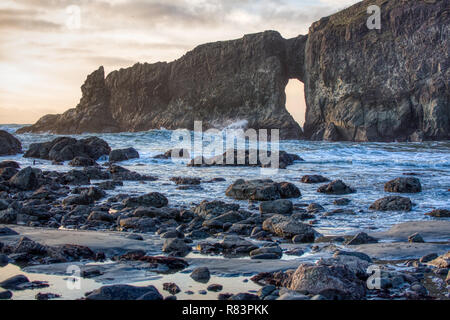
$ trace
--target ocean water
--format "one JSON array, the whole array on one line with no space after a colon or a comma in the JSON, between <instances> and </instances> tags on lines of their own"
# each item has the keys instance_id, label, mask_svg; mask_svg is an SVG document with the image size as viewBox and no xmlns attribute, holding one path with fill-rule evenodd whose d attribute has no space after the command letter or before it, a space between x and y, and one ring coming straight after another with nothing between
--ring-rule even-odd
<instances>
[{"instance_id":1,"label":"ocean water","mask_svg":"<svg viewBox=\"0 0 450 320\"><path fill-rule=\"evenodd\" d=\"M286 169L268 175L259 168L243 167L219 167L191 168L186 166L187 161L156 160L151 157L178 146L176 142L172 141L173 132L166 130L153 130L148 132L109 134L95 134L99 137L107 141L113 149L120 148L133 147L139 151L141 158L119 163L124 167L140 173L157 176L160 180L143 184L138 182L125 182L124 186L108 192L110 196L117 193L140 194L157 191L166 195L170 206L180 206L189 207L202 201L216 199L240 204L242 209L249 209L248 201L236 201L225 196L225 191L229 185L237 179L247 179L270 178L278 182L286 181L296 184L302 192L302 198L292 199L294 203L308 204L313 202L321 204L328 211L339 208L355 210L356 215L336 215L317 219L316 229L323 234L349 234L359 231L373 232L385 230L398 223L412 221L433 220L424 214L436 208L450 209L450 141L415 143L338 143L299 141L282 141L279 145L280 150L296 154L303 158L305 162L298 162ZM403 195L410 197L414 204L412 212L373 212L368 209L371 203L390 194L383 191L385 182L408 173L414 173L421 181L423 189L422 193ZM333 196L321 194L316 191L320 185L308 185L300 182L301 177L308 174L320 174L332 180L341 179L349 185L357 189L357 193L343 196ZM203 190L178 190L170 178L175 176L201 177L204 181L218 177L226 178L226 182L202 184ZM57 136L49 134L22 134L17 136L22 142L25 151L31 143L49 141ZM74 168L67 166L53 166L50 161L37 160L34 166L45 170L66 171ZM33 165L33 159L26 159L19 155L10 157L0 157L0 161L8 159L18 161L23 166ZM345 207L333 206L333 200L344 197L350 199L352 203ZM21 126L4 124L0 129L13 133ZM92 134L72 136L78 138L92 136ZM107 161L106 157L98 161L101 164Z\"/></svg>"}]
</instances>

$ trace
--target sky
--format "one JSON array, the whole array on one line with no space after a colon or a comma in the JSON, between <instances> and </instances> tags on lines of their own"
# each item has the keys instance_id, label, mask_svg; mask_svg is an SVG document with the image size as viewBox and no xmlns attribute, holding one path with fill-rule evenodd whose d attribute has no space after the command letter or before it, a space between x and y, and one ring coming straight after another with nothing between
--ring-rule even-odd
<instances>
[{"instance_id":1,"label":"sky","mask_svg":"<svg viewBox=\"0 0 450 320\"><path fill-rule=\"evenodd\" d=\"M171 61L180 57L187 51L202 43L240 38L245 34L277 29L286 39L306 33L311 23L359 1L357 0L13 0L0 0L0 123L32 124L45 114L62 112L77 105L81 96L80 88L87 76L101 65L105 67L106 73L141 62ZM302 84L298 81L291 81L287 87L287 107L296 120L303 123L305 104Z\"/></svg>"}]
</instances>

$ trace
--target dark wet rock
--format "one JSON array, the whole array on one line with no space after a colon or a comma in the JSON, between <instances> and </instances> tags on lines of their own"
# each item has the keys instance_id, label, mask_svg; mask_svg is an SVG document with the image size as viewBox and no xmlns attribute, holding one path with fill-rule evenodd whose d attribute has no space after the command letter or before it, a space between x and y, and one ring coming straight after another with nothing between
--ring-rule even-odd
<instances>
[{"instance_id":1,"label":"dark wet rock","mask_svg":"<svg viewBox=\"0 0 450 320\"><path fill-rule=\"evenodd\" d=\"M96 221L111 222L115 221L115 220L114 216L113 216L107 212L101 211L94 211L88 216L87 220L90 221Z\"/></svg>"},{"instance_id":2,"label":"dark wet rock","mask_svg":"<svg viewBox=\"0 0 450 320\"><path fill-rule=\"evenodd\" d=\"M324 216L329 217L329 216L340 215L356 215L356 213L352 210L337 209L333 210L324 214Z\"/></svg>"},{"instance_id":3,"label":"dark wet rock","mask_svg":"<svg viewBox=\"0 0 450 320\"><path fill-rule=\"evenodd\" d=\"M217 177L219 178L213 178L204 182L205 183L214 183L221 182L225 182L226 180L227 179L223 178Z\"/></svg>"},{"instance_id":4,"label":"dark wet rock","mask_svg":"<svg viewBox=\"0 0 450 320\"><path fill-rule=\"evenodd\" d=\"M198 282L203 283L207 283L210 279L210 272L208 268L206 267L200 267L195 269L194 269L190 276L192 279Z\"/></svg>"},{"instance_id":5,"label":"dark wet rock","mask_svg":"<svg viewBox=\"0 0 450 320\"><path fill-rule=\"evenodd\" d=\"M251 180L247 181L240 179L235 181L232 185L230 185L226 191L226 196L239 200L245 200L268 201L290 198L297 198L302 195L296 186L287 182L277 183L269 179L261 180Z\"/></svg>"},{"instance_id":6,"label":"dark wet rock","mask_svg":"<svg viewBox=\"0 0 450 320\"><path fill-rule=\"evenodd\" d=\"M281 248L277 245L269 245L251 251L249 254L250 254L251 259L265 259L263 260L279 259L282 257L283 253Z\"/></svg>"},{"instance_id":7,"label":"dark wet rock","mask_svg":"<svg viewBox=\"0 0 450 320\"><path fill-rule=\"evenodd\" d=\"M284 199L295 198L299 198L301 197L301 193L299 189L293 184L288 182L280 182L279 185L280 190L279 190L281 198Z\"/></svg>"},{"instance_id":8,"label":"dark wet rock","mask_svg":"<svg viewBox=\"0 0 450 320\"><path fill-rule=\"evenodd\" d=\"M192 249L192 247L187 244L184 240L176 238L171 238L173 239L166 239L163 246L162 251L176 257L183 257L187 255Z\"/></svg>"},{"instance_id":9,"label":"dark wet rock","mask_svg":"<svg viewBox=\"0 0 450 320\"><path fill-rule=\"evenodd\" d=\"M329 299L347 300L348 299L362 299L365 295L366 291L364 282L359 279L346 265L327 265L319 261L316 265L306 264L301 264L298 268L292 275L290 279L289 289L304 292L315 295L318 294L322 295Z\"/></svg>"},{"instance_id":10,"label":"dark wet rock","mask_svg":"<svg viewBox=\"0 0 450 320\"><path fill-rule=\"evenodd\" d=\"M239 293L234 295L233 295L227 300L236 301L253 301L260 300L258 296L254 294L246 293Z\"/></svg>"},{"instance_id":11,"label":"dark wet rock","mask_svg":"<svg viewBox=\"0 0 450 320\"><path fill-rule=\"evenodd\" d=\"M297 221L297 220L281 215L274 215L264 221L262 226L264 230L277 235L281 237L291 239L296 236L301 237L302 242L307 243L314 242L315 237L316 233L313 228L309 225Z\"/></svg>"},{"instance_id":12,"label":"dark wet rock","mask_svg":"<svg viewBox=\"0 0 450 320\"><path fill-rule=\"evenodd\" d=\"M20 141L12 135L7 132L3 130L0 130L0 156L13 155L17 154L22 152L22 146Z\"/></svg>"},{"instance_id":13,"label":"dark wet rock","mask_svg":"<svg viewBox=\"0 0 450 320\"><path fill-rule=\"evenodd\" d=\"M143 241L144 239L141 235L135 234L129 234L131 235L127 235L126 238L129 239L139 241Z\"/></svg>"},{"instance_id":14,"label":"dark wet rock","mask_svg":"<svg viewBox=\"0 0 450 320\"><path fill-rule=\"evenodd\" d=\"M324 207L319 204L315 203L311 203L307 208L306 210L310 213L317 213L325 210Z\"/></svg>"},{"instance_id":15,"label":"dark wet rock","mask_svg":"<svg viewBox=\"0 0 450 320\"><path fill-rule=\"evenodd\" d=\"M396 196L390 196L383 198L376 201L369 207L370 210L383 211L411 211L412 207L412 203L410 199L408 198Z\"/></svg>"},{"instance_id":16,"label":"dark wet rock","mask_svg":"<svg viewBox=\"0 0 450 320\"><path fill-rule=\"evenodd\" d=\"M156 231L156 220L152 218L146 218L132 217L130 218L120 218L119 223L118 221L119 226L119 230L132 230L142 232L152 232Z\"/></svg>"},{"instance_id":17,"label":"dark wet rock","mask_svg":"<svg viewBox=\"0 0 450 320\"><path fill-rule=\"evenodd\" d=\"M333 204L339 206L344 206L348 205L351 201L350 199L343 198L341 199L337 199L333 201Z\"/></svg>"},{"instance_id":18,"label":"dark wet rock","mask_svg":"<svg viewBox=\"0 0 450 320\"><path fill-rule=\"evenodd\" d=\"M347 185L342 181L340 180L335 180L326 185L324 185L318 188L317 192L321 193L339 195L355 193L356 191L355 189Z\"/></svg>"},{"instance_id":19,"label":"dark wet rock","mask_svg":"<svg viewBox=\"0 0 450 320\"><path fill-rule=\"evenodd\" d=\"M17 211L16 211L12 208L8 208L8 209L1 211L0 212L0 223L5 224L16 224L17 222Z\"/></svg>"},{"instance_id":20,"label":"dark wet rock","mask_svg":"<svg viewBox=\"0 0 450 320\"><path fill-rule=\"evenodd\" d=\"M159 208L164 207L168 205L168 199L162 194L157 192L153 192L142 196L129 198L123 201L123 204L127 207L132 207L130 208L143 206L146 207L152 207Z\"/></svg>"},{"instance_id":21,"label":"dark wet rock","mask_svg":"<svg viewBox=\"0 0 450 320\"><path fill-rule=\"evenodd\" d=\"M303 183L312 184L321 183L330 181L329 179L320 175L306 175L301 178L301 182Z\"/></svg>"},{"instance_id":22,"label":"dark wet rock","mask_svg":"<svg viewBox=\"0 0 450 320\"><path fill-rule=\"evenodd\" d=\"M133 252L120 256L117 260L126 261L139 261L148 263L156 267L161 265L165 267L171 271L182 270L188 266L188 263L183 259L175 257L153 256L146 256L144 252L140 251L138 252Z\"/></svg>"},{"instance_id":23,"label":"dark wet rock","mask_svg":"<svg viewBox=\"0 0 450 320\"><path fill-rule=\"evenodd\" d=\"M175 182L175 184L180 185L198 185L201 183L201 179L200 178L188 177L173 177L169 180Z\"/></svg>"},{"instance_id":24,"label":"dark wet rock","mask_svg":"<svg viewBox=\"0 0 450 320\"><path fill-rule=\"evenodd\" d=\"M8 300L12 298L13 297L13 293L11 291L7 290L0 290L0 300Z\"/></svg>"},{"instance_id":25,"label":"dark wet rock","mask_svg":"<svg viewBox=\"0 0 450 320\"><path fill-rule=\"evenodd\" d=\"M433 260L429 262L427 263L437 268L450 268L450 252L448 252L444 254Z\"/></svg>"},{"instance_id":26,"label":"dark wet rock","mask_svg":"<svg viewBox=\"0 0 450 320\"><path fill-rule=\"evenodd\" d=\"M9 258L5 255L0 253L0 267L3 267L9 264ZM2 249L0 245L0 251L1 253L1 249Z\"/></svg>"},{"instance_id":27,"label":"dark wet rock","mask_svg":"<svg viewBox=\"0 0 450 320\"><path fill-rule=\"evenodd\" d=\"M136 159L140 157L138 152L136 149L132 148L128 148L126 149L122 149L112 150L109 154L109 161L112 162L118 162L125 161L133 159Z\"/></svg>"},{"instance_id":28,"label":"dark wet rock","mask_svg":"<svg viewBox=\"0 0 450 320\"><path fill-rule=\"evenodd\" d=\"M64 245L49 247L47 249L49 256L62 262L70 262L84 260L97 260L97 255L88 247L80 245L72 244L64 244Z\"/></svg>"},{"instance_id":29,"label":"dark wet rock","mask_svg":"<svg viewBox=\"0 0 450 320\"><path fill-rule=\"evenodd\" d=\"M386 192L401 193L418 193L422 191L422 189L421 184L419 179L410 177L401 177L390 181L385 184L384 189Z\"/></svg>"},{"instance_id":30,"label":"dark wet rock","mask_svg":"<svg viewBox=\"0 0 450 320\"><path fill-rule=\"evenodd\" d=\"M189 159L191 158L190 153L188 149L183 149L177 148L179 149L171 149L167 151L164 154L160 154L153 157L153 158L158 159L166 159L164 160L173 159Z\"/></svg>"},{"instance_id":31,"label":"dark wet rock","mask_svg":"<svg viewBox=\"0 0 450 320\"><path fill-rule=\"evenodd\" d=\"M94 184L99 188L103 190L114 190L116 187L123 186L123 182L121 181L116 181L112 180L114 181L105 181L100 183Z\"/></svg>"},{"instance_id":32,"label":"dark wet rock","mask_svg":"<svg viewBox=\"0 0 450 320\"><path fill-rule=\"evenodd\" d=\"M154 181L158 180L158 178L153 176L143 175L140 174L136 172L134 172L120 166L114 165L109 166L109 171L111 175L113 180L124 181Z\"/></svg>"},{"instance_id":33,"label":"dark wet rock","mask_svg":"<svg viewBox=\"0 0 450 320\"><path fill-rule=\"evenodd\" d=\"M10 289L15 290L17 286L21 285L21 284L29 282L29 280L26 276L22 275L17 275L0 282L0 287L4 288L5 289Z\"/></svg>"},{"instance_id":34,"label":"dark wet rock","mask_svg":"<svg viewBox=\"0 0 450 320\"><path fill-rule=\"evenodd\" d=\"M64 199L62 203L66 206L75 205L88 205L94 203L94 202L99 200L106 196L106 193L102 190L96 187L90 187L89 189L85 190L84 190L78 195L69 197Z\"/></svg>"},{"instance_id":35,"label":"dark wet rock","mask_svg":"<svg viewBox=\"0 0 450 320\"><path fill-rule=\"evenodd\" d=\"M345 243L348 245L359 245L364 244L377 243L378 241L377 239L370 236L363 232L361 232L354 236L354 237Z\"/></svg>"},{"instance_id":36,"label":"dark wet rock","mask_svg":"<svg viewBox=\"0 0 450 320\"><path fill-rule=\"evenodd\" d=\"M369 262L367 263L372 263L372 260L368 255L361 252L349 251L338 250L334 253L333 257L345 256L349 256L358 257L356 258Z\"/></svg>"},{"instance_id":37,"label":"dark wet rock","mask_svg":"<svg viewBox=\"0 0 450 320\"><path fill-rule=\"evenodd\" d=\"M224 238L219 244L223 251L227 254L233 255L246 254L255 249L257 249L257 246L241 237L232 235L228 235L224 237Z\"/></svg>"},{"instance_id":38,"label":"dark wet rock","mask_svg":"<svg viewBox=\"0 0 450 320\"><path fill-rule=\"evenodd\" d=\"M270 295L276 290L276 286L272 285L267 285L258 290L258 293L257 293L260 299L264 299L266 297Z\"/></svg>"},{"instance_id":39,"label":"dark wet rock","mask_svg":"<svg viewBox=\"0 0 450 320\"><path fill-rule=\"evenodd\" d=\"M450 217L450 210L442 209L437 209L425 214L432 217L441 218L446 218Z\"/></svg>"},{"instance_id":40,"label":"dark wet rock","mask_svg":"<svg viewBox=\"0 0 450 320\"><path fill-rule=\"evenodd\" d=\"M427 263L439 257L438 256L436 253L431 253L429 254L428 254L420 258L419 261L422 263Z\"/></svg>"},{"instance_id":41,"label":"dark wet rock","mask_svg":"<svg viewBox=\"0 0 450 320\"><path fill-rule=\"evenodd\" d=\"M40 244L26 237L21 237L17 243L12 249L12 253L24 253L32 255L42 255L47 254L48 251L46 246Z\"/></svg>"},{"instance_id":42,"label":"dark wet rock","mask_svg":"<svg viewBox=\"0 0 450 320\"><path fill-rule=\"evenodd\" d=\"M40 301L45 300L49 300L56 299L62 297L58 294L50 293L37 293L35 297L35 299Z\"/></svg>"},{"instance_id":43,"label":"dark wet rock","mask_svg":"<svg viewBox=\"0 0 450 320\"><path fill-rule=\"evenodd\" d=\"M42 176L42 170L28 167L21 170L16 174L9 180L9 184L14 187L23 191L36 190L41 185L40 179Z\"/></svg>"},{"instance_id":44,"label":"dark wet rock","mask_svg":"<svg viewBox=\"0 0 450 320\"><path fill-rule=\"evenodd\" d=\"M245 217L240 213L235 211L231 211L211 219L208 219L203 222L202 226L207 228L214 229L214 228L223 229L225 224L232 224L236 223L245 219Z\"/></svg>"},{"instance_id":45,"label":"dark wet rock","mask_svg":"<svg viewBox=\"0 0 450 320\"><path fill-rule=\"evenodd\" d=\"M140 287L133 286L127 285L112 285L110 286L104 286L100 288L95 290L86 296L86 300L163 300L163 298L156 288L154 286ZM140 299L145 296L143 295L147 295L145 299ZM151 297L154 299L149 299Z\"/></svg>"},{"instance_id":46,"label":"dark wet rock","mask_svg":"<svg viewBox=\"0 0 450 320\"><path fill-rule=\"evenodd\" d=\"M72 170L68 172L63 174L58 180L58 182L64 185L89 185L90 183L90 179L88 175L83 171L76 170Z\"/></svg>"},{"instance_id":47,"label":"dark wet rock","mask_svg":"<svg viewBox=\"0 0 450 320\"><path fill-rule=\"evenodd\" d=\"M250 236L251 233L254 227L254 225L250 224L239 223L235 223L226 231L230 234L234 234L242 236Z\"/></svg>"},{"instance_id":48,"label":"dark wet rock","mask_svg":"<svg viewBox=\"0 0 450 320\"><path fill-rule=\"evenodd\" d=\"M276 166L276 164L269 161L272 154L271 151L252 149L241 150L231 149L220 155L207 159L201 156L191 160L188 166L192 167L203 166L248 166L268 168L272 166ZM304 161L302 158L294 154L290 154L284 151L279 151L278 165L277 168L284 169L288 166L294 164L295 161ZM261 159L260 154L266 155L267 160Z\"/></svg>"},{"instance_id":49,"label":"dark wet rock","mask_svg":"<svg viewBox=\"0 0 450 320\"><path fill-rule=\"evenodd\" d=\"M207 291L214 292L219 292L223 290L223 286L219 284L212 284L207 287Z\"/></svg>"},{"instance_id":50,"label":"dark wet rock","mask_svg":"<svg viewBox=\"0 0 450 320\"><path fill-rule=\"evenodd\" d=\"M421 235L418 233L414 233L416 234L411 235L408 237L408 241L411 243L423 243L425 242Z\"/></svg>"},{"instance_id":51,"label":"dark wet rock","mask_svg":"<svg viewBox=\"0 0 450 320\"><path fill-rule=\"evenodd\" d=\"M93 159L80 156L76 156L78 157L73 158L69 163L70 166L75 167L84 167L95 166L98 164Z\"/></svg>"},{"instance_id":52,"label":"dark wet rock","mask_svg":"<svg viewBox=\"0 0 450 320\"><path fill-rule=\"evenodd\" d=\"M302 256L305 252L301 249L291 249L293 250L289 250L285 251L286 256L287 255L294 256Z\"/></svg>"},{"instance_id":53,"label":"dark wet rock","mask_svg":"<svg viewBox=\"0 0 450 320\"><path fill-rule=\"evenodd\" d=\"M240 206L237 204L229 204L218 200L212 201L207 201L203 201L197 206L193 209L194 213L200 217L207 219L211 219L221 215L230 211L238 211Z\"/></svg>"},{"instance_id":54,"label":"dark wet rock","mask_svg":"<svg viewBox=\"0 0 450 320\"><path fill-rule=\"evenodd\" d=\"M132 216L137 217L157 218L161 220L176 219L180 216L180 212L178 209L166 207L159 208L153 207L138 207L132 212Z\"/></svg>"},{"instance_id":55,"label":"dark wet rock","mask_svg":"<svg viewBox=\"0 0 450 320\"><path fill-rule=\"evenodd\" d=\"M0 162L0 169L7 168L20 169L20 165L16 161L6 160L5 160Z\"/></svg>"},{"instance_id":56,"label":"dark wet rock","mask_svg":"<svg viewBox=\"0 0 450 320\"><path fill-rule=\"evenodd\" d=\"M228 293L220 293L218 296L218 300L221 301L229 300L233 295L234 294Z\"/></svg>"},{"instance_id":57,"label":"dark wet rock","mask_svg":"<svg viewBox=\"0 0 450 320\"><path fill-rule=\"evenodd\" d=\"M175 295L182 291L181 290L177 284L173 283L164 283L163 286L163 290L168 292L173 295Z\"/></svg>"},{"instance_id":58,"label":"dark wet rock","mask_svg":"<svg viewBox=\"0 0 450 320\"><path fill-rule=\"evenodd\" d=\"M206 254L220 254L222 253L229 256L233 256L248 255L250 251L257 249L258 247L251 242L246 240L245 239L235 235L226 235L222 241L217 243L202 242L198 243L197 248L201 253Z\"/></svg>"},{"instance_id":59,"label":"dark wet rock","mask_svg":"<svg viewBox=\"0 0 450 320\"><path fill-rule=\"evenodd\" d=\"M103 170L103 168L99 166L94 166L92 167L85 167L83 168L83 172L89 179L94 180L108 180L112 179L112 175L109 171Z\"/></svg>"},{"instance_id":60,"label":"dark wet rock","mask_svg":"<svg viewBox=\"0 0 450 320\"><path fill-rule=\"evenodd\" d=\"M19 172L19 170L15 168L10 167L6 167L4 168L0 168L0 182L2 179L5 180L5 181L10 179Z\"/></svg>"},{"instance_id":61,"label":"dark wet rock","mask_svg":"<svg viewBox=\"0 0 450 320\"><path fill-rule=\"evenodd\" d=\"M24 157L29 158L38 158L48 160L52 160L58 162L69 161L77 157L83 157L95 160L99 159L101 156L109 154L111 150L107 142L97 137L91 137L84 139L78 140L68 137L60 137L48 142L31 144L28 151L25 153Z\"/></svg>"}]
</instances>

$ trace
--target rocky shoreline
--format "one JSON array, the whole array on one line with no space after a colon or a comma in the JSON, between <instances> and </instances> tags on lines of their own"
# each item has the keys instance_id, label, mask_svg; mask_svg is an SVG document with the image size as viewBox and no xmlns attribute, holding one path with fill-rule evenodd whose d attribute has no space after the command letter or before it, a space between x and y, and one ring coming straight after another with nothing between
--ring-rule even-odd
<instances>
[{"instance_id":1,"label":"rocky shoreline","mask_svg":"<svg viewBox=\"0 0 450 320\"><path fill-rule=\"evenodd\" d=\"M230 184L224 192L229 201L204 201L193 205L172 206L169 197L159 192L108 195L106 190L119 189L125 180L151 184L159 178L130 171L116 163L140 155L135 149L112 150L106 142L98 138L75 139L62 137L50 142L31 145L24 156L45 159L61 166L65 160L76 169L68 171L44 171L31 167L21 168L19 163L12 161L0 161L0 261L3 267L12 264L34 272L63 275L68 265L75 264L81 267L82 277L103 282L117 277L117 267L130 268L136 272L144 270L151 275L170 274L195 278L205 285L200 290L219 299L243 300L260 299L300 300L315 299L448 299L450 232L449 211L445 208L436 208L428 213L435 221L403 223L384 233L360 233L341 236L323 236L313 228L317 221L335 215L354 215L353 211L346 208L350 200L344 197L359 191L341 180L332 181L320 175L298 177L302 184L317 185L317 193L342 197L332 201L342 208L327 212L321 204L297 202L302 193L296 184L268 179L249 180L239 179ZM117 284L110 280L110 284L85 294L85 299L164 299L171 299L190 290L184 287L184 281L164 283L162 288ZM385 192L391 194L376 201L368 209L381 212L412 210L412 203L407 194L422 192L421 182L417 177L405 176L385 182ZM22 275L0 281L0 297L11 298L18 291L49 287L44 279L32 281ZM224 283L208 283L206 274L222 277L247 276L247 280L261 287L257 292L242 291L233 293L223 292ZM206 181L193 177L173 176L171 182L195 193L204 184L216 183L220 177ZM371 276L369 267L380 271L379 289L368 290L367 283ZM237 200L249 201L251 210L242 209ZM101 166L95 162L107 154L110 161ZM125 284L137 283L131 270ZM38 299L58 297L41 291ZM102 181L91 185L91 180Z\"/></svg>"}]
</instances>

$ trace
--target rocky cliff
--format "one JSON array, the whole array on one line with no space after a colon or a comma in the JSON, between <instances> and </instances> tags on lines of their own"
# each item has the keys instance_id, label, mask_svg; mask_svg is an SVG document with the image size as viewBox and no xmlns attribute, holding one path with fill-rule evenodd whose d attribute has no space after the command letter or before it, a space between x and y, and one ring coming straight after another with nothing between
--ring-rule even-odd
<instances>
[{"instance_id":1,"label":"rocky cliff","mask_svg":"<svg viewBox=\"0 0 450 320\"><path fill-rule=\"evenodd\" d=\"M112 72L105 78L103 66L89 75L82 89L82 97L78 106L60 115L48 115L42 118L33 126L20 130L20 132L42 132L49 131L61 134L96 132L142 131L157 128L175 129L182 128L193 129L194 121L201 120L205 130L209 128L223 128L235 122L246 120L249 128L280 129L280 136L284 139L297 139L301 137L302 130L285 108L286 97L284 92L291 73L298 69L297 62L297 49L303 52L307 37L300 37L291 42L286 42L278 32L268 31L263 33L248 35L238 40L212 43L199 46L179 59L170 63L137 64L130 68Z\"/></svg>"},{"instance_id":2,"label":"rocky cliff","mask_svg":"<svg viewBox=\"0 0 450 320\"><path fill-rule=\"evenodd\" d=\"M305 137L314 140L391 141L396 140L450 139L449 67L450 31L450 0L425 0L403 1L370 0L362 2L332 16L322 19L311 26L306 48L305 69L305 89L308 108L306 114ZM368 5L377 4L381 9L381 30L369 30L366 25Z\"/></svg>"},{"instance_id":3,"label":"rocky cliff","mask_svg":"<svg viewBox=\"0 0 450 320\"><path fill-rule=\"evenodd\" d=\"M272 31L249 35L237 40L205 44L194 49L181 58L170 63L137 64L130 68L112 72L105 78L103 66L89 76L82 88L82 97L78 106L60 115L47 115L31 127L23 128L18 132L42 132L49 131L62 134L102 132L140 131L163 127L168 129L193 128L194 121L202 120L205 128L223 128L234 122L246 120L249 128L279 128L281 139L343 140L360 141L429 140L450 139L449 68L449 0L426 0L404 1L371 0L362 2L313 24L308 35L286 40L279 33ZM304 82L307 107L304 133L285 108L285 86L292 77ZM369 30L366 25L368 7L374 3L381 8L381 30Z\"/></svg>"}]
</instances>

